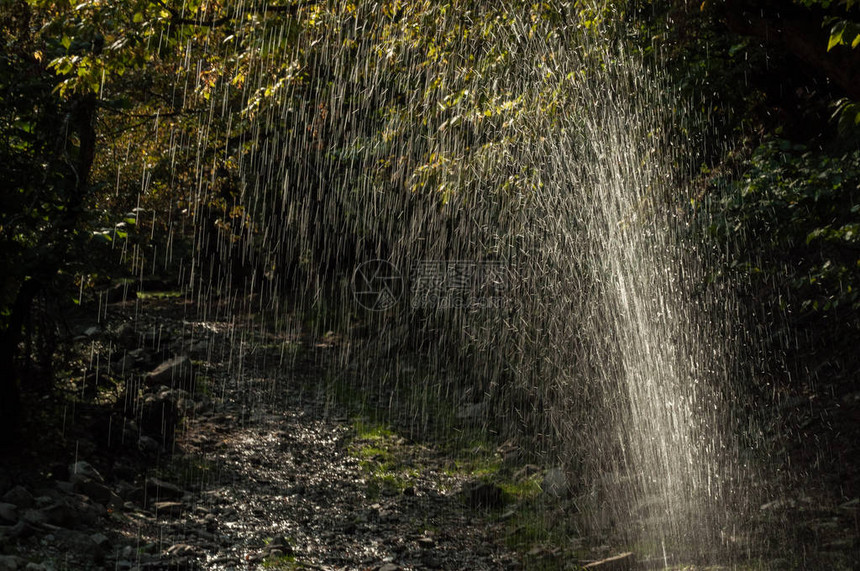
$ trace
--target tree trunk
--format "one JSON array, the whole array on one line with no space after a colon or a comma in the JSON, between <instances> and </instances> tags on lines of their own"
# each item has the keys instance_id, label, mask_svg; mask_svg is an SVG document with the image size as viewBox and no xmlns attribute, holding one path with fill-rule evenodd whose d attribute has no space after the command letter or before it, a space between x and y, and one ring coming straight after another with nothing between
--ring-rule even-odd
<instances>
[{"instance_id":1,"label":"tree trunk","mask_svg":"<svg viewBox=\"0 0 860 571\"><path fill-rule=\"evenodd\" d=\"M89 176L94 157L96 137L94 122L97 101L92 94L82 97L73 103L68 116L69 131L76 133L79 143L70 171L67 175L66 216L56 222L51 236L44 241L52 246L36 260L19 288L10 312L7 328L0 335L0 443L8 445L17 443L22 419L21 404L21 392L18 363L19 350L25 321L30 313L34 299L39 290L49 285L60 268L67 255L73 234L78 226L89 185ZM63 141L68 141L68 135L64 133Z\"/></svg>"}]
</instances>

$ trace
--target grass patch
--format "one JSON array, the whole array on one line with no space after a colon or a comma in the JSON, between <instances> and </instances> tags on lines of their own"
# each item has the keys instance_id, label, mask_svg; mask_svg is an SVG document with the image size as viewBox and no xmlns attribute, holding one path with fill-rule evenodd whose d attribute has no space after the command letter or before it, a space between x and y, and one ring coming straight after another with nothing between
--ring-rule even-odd
<instances>
[{"instance_id":1,"label":"grass patch","mask_svg":"<svg viewBox=\"0 0 860 571\"><path fill-rule=\"evenodd\" d=\"M182 296L182 291L162 291L144 292L138 291L136 294L138 299L145 300L154 300L163 299L178 298Z\"/></svg>"},{"instance_id":2,"label":"grass patch","mask_svg":"<svg viewBox=\"0 0 860 571\"><path fill-rule=\"evenodd\" d=\"M535 500L542 494L541 483L541 478L539 473L518 482L510 480L502 480L496 483L509 498L515 501L526 501Z\"/></svg>"},{"instance_id":3,"label":"grass patch","mask_svg":"<svg viewBox=\"0 0 860 571\"><path fill-rule=\"evenodd\" d=\"M359 460L359 464L365 475L368 497L376 498L382 495L396 495L401 493L412 484L419 472L413 467L414 450L399 436L387 426L361 419L352 423L356 434L355 438L348 447L351 455Z\"/></svg>"},{"instance_id":4,"label":"grass patch","mask_svg":"<svg viewBox=\"0 0 860 571\"><path fill-rule=\"evenodd\" d=\"M272 557L270 556L265 558L262 565L264 569L268 569L288 571L307 568L304 564L297 562L295 557L292 555L283 555L281 556Z\"/></svg>"},{"instance_id":5,"label":"grass patch","mask_svg":"<svg viewBox=\"0 0 860 571\"><path fill-rule=\"evenodd\" d=\"M368 421L360 418L353 423L353 427L356 432L356 439L361 440L378 441L382 441L394 438L398 438L394 431L393 431L385 425Z\"/></svg>"}]
</instances>

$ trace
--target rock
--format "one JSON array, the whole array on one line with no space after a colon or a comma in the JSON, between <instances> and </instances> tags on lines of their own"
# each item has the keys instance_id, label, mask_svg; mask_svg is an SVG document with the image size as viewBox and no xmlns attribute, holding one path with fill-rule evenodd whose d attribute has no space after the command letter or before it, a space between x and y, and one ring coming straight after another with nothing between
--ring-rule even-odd
<instances>
[{"instance_id":1,"label":"rock","mask_svg":"<svg viewBox=\"0 0 860 571\"><path fill-rule=\"evenodd\" d=\"M65 494L72 494L77 493L74 485L72 482L64 481L57 481L56 486L58 490Z\"/></svg>"},{"instance_id":2,"label":"rock","mask_svg":"<svg viewBox=\"0 0 860 571\"><path fill-rule=\"evenodd\" d=\"M166 554L171 557L187 557L196 555L197 551L195 547L187 544L174 544L166 550Z\"/></svg>"},{"instance_id":3,"label":"rock","mask_svg":"<svg viewBox=\"0 0 860 571\"><path fill-rule=\"evenodd\" d=\"M103 484L85 477L78 475L72 475L72 481L75 492L82 494L89 497L94 501L101 504L109 504L113 498L114 494L112 490Z\"/></svg>"},{"instance_id":4,"label":"rock","mask_svg":"<svg viewBox=\"0 0 860 571\"><path fill-rule=\"evenodd\" d=\"M634 554L631 552L627 552L612 557L590 563L584 566L584 569L595 569L601 571L628 571L633 569L636 564Z\"/></svg>"},{"instance_id":5,"label":"rock","mask_svg":"<svg viewBox=\"0 0 860 571\"><path fill-rule=\"evenodd\" d=\"M146 396L141 406L140 427L142 432L153 438L166 450L171 450L174 442L176 427L181 417L172 393L166 391L155 395L151 394Z\"/></svg>"},{"instance_id":6,"label":"rock","mask_svg":"<svg viewBox=\"0 0 860 571\"><path fill-rule=\"evenodd\" d=\"M29 562L23 569L26 571L48 571L48 567L43 564L39 563Z\"/></svg>"},{"instance_id":7,"label":"rock","mask_svg":"<svg viewBox=\"0 0 860 571\"><path fill-rule=\"evenodd\" d=\"M849 510L857 510L860 505L860 498L854 498L840 505L838 509Z\"/></svg>"},{"instance_id":8,"label":"rock","mask_svg":"<svg viewBox=\"0 0 860 571\"><path fill-rule=\"evenodd\" d=\"M16 571L20 568L22 568L23 561L19 558L15 556L9 555L0 555L0 571Z\"/></svg>"},{"instance_id":9,"label":"rock","mask_svg":"<svg viewBox=\"0 0 860 571\"><path fill-rule=\"evenodd\" d=\"M85 461L79 461L69 465L69 471L71 476L78 475L85 477L98 482L104 482L104 480L100 473L90 464Z\"/></svg>"},{"instance_id":10,"label":"rock","mask_svg":"<svg viewBox=\"0 0 860 571\"><path fill-rule=\"evenodd\" d=\"M185 491L173 484L154 478L149 478L146 482L145 490L148 498L153 498L159 501L167 499L178 500L184 496Z\"/></svg>"},{"instance_id":11,"label":"rock","mask_svg":"<svg viewBox=\"0 0 860 571\"><path fill-rule=\"evenodd\" d=\"M77 512L68 505L63 502L58 502L39 511L30 510L25 514L25 518L34 512L37 514L30 523L38 524L42 522L61 527L71 527L82 520L89 520L92 518L86 517L82 517L83 513Z\"/></svg>"},{"instance_id":12,"label":"rock","mask_svg":"<svg viewBox=\"0 0 860 571\"><path fill-rule=\"evenodd\" d=\"M102 558L104 554L100 544L93 539L93 535L83 532L68 530L58 530L56 533L58 542L66 552L84 556L98 560ZM105 541L101 544L107 543L107 538L103 536ZM93 534L97 536L102 534Z\"/></svg>"},{"instance_id":13,"label":"rock","mask_svg":"<svg viewBox=\"0 0 860 571\"><path fill-rule=\"evenodd\" d=\"M184 352L186 351L192 358L199 359L207 359L210 355L210 342L204 339L203 340L199 340L188 343L184 348L180 346L179 350Z\"/></svg>"},{"instance_id":14,"label":"rock","mask_svg":"<svg viewBox=\"0 0 860 571\"><path fill-rule=\"evenodd\" d=\"M441 557L436 554L432 552L425 552L422 556L421 560L423 565L428 568L433 569L440 569L444 568L444 563Z\"/></svg>"},{"instance_id":15,"label":"rock","mask_svg":"<svg viewBox=\"0 0 860 571\"><path fill-rule=\"evenodd\" d=\"M27 509L21 517L21 521L36 527L40 526L44 523L49 522L49 517L42 510L34 509Z\"/></svg>"},{"instance_id":16,"label":"rock","mask_svg":"<svg viewBox=\"0 0 860 571\"><path fill-rule=\"evenodd\" d=\"M293 553L293 549L285 537L281 536L275 536L265 547L263 550L263 556L266 557L277 558L282 557L285 555L290 555Z\"/></svg>"},{"instance_id":17,"label":"rock","mask_svg":"<svg viewBox=\"0 0 860 571\"><path fill-rule=\"evenodd\" d=\"M34 498L30 491L19 485L11 489L4 494L2 498L4 502L13 504L20 509L25 509L33 507L34 503L35 503Z\"/></svg>"},{"instance_id":18,"label":"rock","mask_svg":"<svg viewBox=\"0 0 860 571\"><path fill-rule=\"evenodd\" d=\"M481 402L467 405L462 407L456 414L457 419L464 420L474 420L481 419L485 417L489 409L488 401L483 401Z\"/></svg>"},{"instance_id":19,"label":"rock","mask_svg":"<svg viewBox=\"0 0 860 571\"><path fill-rule=\"evenodd\" d=\"M83 335L87 336L88 337L92 337L99 334L101 332L101 328L97 325L93 325L93 326L88 327L83 331Z\"/></svg>"},{"instance_id":20,"label":"rock","mask_svg":"<svg viewBox=\"0 0 860 571\"><path fill-rule=\"evenodd\" d=\"M149 386L165 385L174 388L180 388L192 392L194 388L193 377L193 370L191 362L188 356L183 355L163 362L152 371L145 376L145 383Z\"/></svg>"},{"instance_id":21,"label":"rock","mask_svg":"<svg viewBox=\"0 0 860 571\"><path fill-rule=\"evenodd\" d=\"M172 501L162 501L158 502L153 502L152 507L158 515L179 516L183 510L183 504Z\"/></svg>"},{"instance_id":22,"label":"rock","mask_svg":"<svg viewBox=\"0 0 860 571\"><path fill-rule=\"evenodd\" d=\"M19 519L16 505L11 503L4 503L0 503L0 524L9 525L14 525Z\"/></svg>"},{"instance_id":23,"label":"rock","mask_svg":"<svg viewBox=\"0 0 860 571\"><path fill-rule=\"evenodd\" d=\"M25 539L35 534L36 530L30 523L23 519L13 526L0 526L0 538L17 539Z\"/></svg>"},{"instance_id":24,"label":"rock","mask_svg":"<svg viewBox=\"0 0 860 571\"><path fill-rule=\"evenodd\" d=\"M499 487L493 484L482 482L473 482L464 489L466 502L472 508L495 509L503 506L504 502L504 497L503 490Z\"/></svg>"},{"instance_id":25,"label":"rock","mask_svg":"<svg viewBox=\"0 0 860 571\"><path fill-rule=\"evenodd\" d=\"M67 464L63 463L55 463L49 466L49 474L52 480L68 480L69 476L69 468Z\"/></svg>"},{"instance_id":26,"label":"rock","mask_svg":"<svg viewBox=\"0 0 860 571\"><path fill-rule=\"evenodd\" d=\"M521 481L526 479L540 472L540 468L533 464L526 464L516 471L513 475L513 479L516 481Z\"/></svg>"},{"instance_id":27,"label":"rock","mask_svg":"<svg viewBox=\"0 0 860 571\"><path fill-rule=\"evenodd\" d=\"M155 455L161 450L161 446L158 441L150 437L142 434L138 440L138 449L145 454L151 455Z\"/></svg>"},{"instance_id":28,"label":"rock","mask_svg":"<svg viewBox=\"0 0 860 571\"><path fill-rule=\"evenodd\" d=\"M134 328L131 324L126 322L122 324L117 328L115 329L113 334L119 345L126 348L131 349L136 348L139 343L138 335Z\"/></svg>"},{"instance_id":29,"label":"rock","mask_svg":"<svg viewBox=\"0 0 860 571\"><path fill-rule=\"evenodd\" d=\"M118 303L136 299L137 286L136 282L127 281L125 282L117 283L102 291L101 294L105 296L106 303Z\"/></svg>"},{"instance_id":30,"label":"rock","mask_svg":"<svg viewBox=\"0 0 860 571\"><path fill-rule=\"evenodd\" d=\"M108 537L101 533L95 533L91 535L90 534L90 538L94 544L100 547L104 547L109 541Z\"/></svg>"},{"instance_id":31,"label":"rock","mask_svg":"<svg viewBox=\"0 0 860 571\"><path fill-rule=\"evenodd\" d=\"M402 568L397 565L393 563L389 562L382 564L378 569L378 571L398 571Z\"/></svg>"},{"instance_id":32,"label":"rock","mask_svg":"<svg viewBox=\"0 0 860 571\"><path fill-rule=\"evenodd\" d=\"M136 364L136 360L130 355L127 353L115 361L111 364L111 368L116 374L127 375L132 371Z\"/></svg>"},{"instance_id":33,"label":"rock","mask_svg":"<svg viewBox=\"0 0 860 571\"><path fill-rule=\"evenodd\" d=\"M152 356L145 347L140 347L129 351L127 354L137 361L148 362L152 360Z\"/></svg>"},{"instance_id":34,"label":"rock","mask_svg":"<svg viewBox=\"0 0 860 571\"><path fill-rule=\"evenodd\" d=\"M567 494L569 490L569 486L567 477L563 469L559 467L555 467L547 470L541 485L541 488L545 494L554 497L561 497Z\"/></svg>"}]
</instances>

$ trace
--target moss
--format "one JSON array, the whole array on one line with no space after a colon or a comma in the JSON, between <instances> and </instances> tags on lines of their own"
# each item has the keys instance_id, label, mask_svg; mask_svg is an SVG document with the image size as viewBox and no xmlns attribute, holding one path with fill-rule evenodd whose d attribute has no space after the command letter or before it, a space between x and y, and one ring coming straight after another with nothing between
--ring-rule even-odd
<instances>
[{"instance_id":1,"label":"moss","mask_svg":"<svg viewBox=\"0 0 860 571\"><path fill-rule=\"evenodd\" d=\"M283 556L271 557L266 557L263 562L263 568L268 569L285 570L283 571L292 570L305 569L306 567L304 564L297 562L295 557L291 555L281 555Z\"/></svg>"},{"instance_id":2,"label":"moss","mask_svg":"<svg viewBox=\"0 0 860 571\"><path fill-rule=\"evenodd\" d=\"M178 298L182 296L182 291L161 291L145 292L137 291L137 298L142 300L159 299Z\"/></svg>"}]
</instances>

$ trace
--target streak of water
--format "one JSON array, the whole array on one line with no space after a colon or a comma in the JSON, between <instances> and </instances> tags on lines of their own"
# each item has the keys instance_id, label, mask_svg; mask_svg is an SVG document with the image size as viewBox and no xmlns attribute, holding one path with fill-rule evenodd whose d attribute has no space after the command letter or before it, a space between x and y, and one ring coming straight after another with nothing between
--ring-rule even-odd
<instances>
[{"instance_id":1,"label":"streak of water","mask_svg":"<svg viewBox=\"0 0 860 571\"><path fill-rule=\"evenodd\" d=\"M719 319L731 313L732 299L697 291L704 278L703 262L686 239L688 227L705 214L691 210L682 184L691 151L680 136L688 120L661 75L621 49L608 26L589 27L590 18L607 7L522 6L503 11L476 1L448 11L421 5L400 5L395 12L360 2L310 6L275 27L262 26L244 41L253 46L221 89L208 94L210 121L242 126L240 140L224 140L225 153L237 156L233 227L206 225L205 208L218 181L199 150L194 208L198 255L189 271L187 286L205 309L217 291L227 312L265 310L282 314L300 306L319 335L330 329L347 336L341 363L358 363L367 383L385 383L399 375L390 353L419 353L435 382L436 399L482 403L486 423L525 440L583 484L582 502L595 531L611 528L645 550L678 560L712 556L722 529L744 502L738 496L736 448L727 418L733 397L731 347ZM383 257L409 277L409 268L422 261L501 263L506 270L503 309L409 307L416 280L407 283L405 299L385 313L360 317L381 339L373 349L348 336L357 308L348 284L357 263ZM416 425L426 426L427 408L415 407ZM193 147L204 149L210 132L201 130ZM232 97L241 99L241 113L226 103ZM444 379L459 370L468 372L454 381ZM255 292L254 305L238 303ZM293 49L276 49L289 38Z\"/></svg>"}]
</instances>

